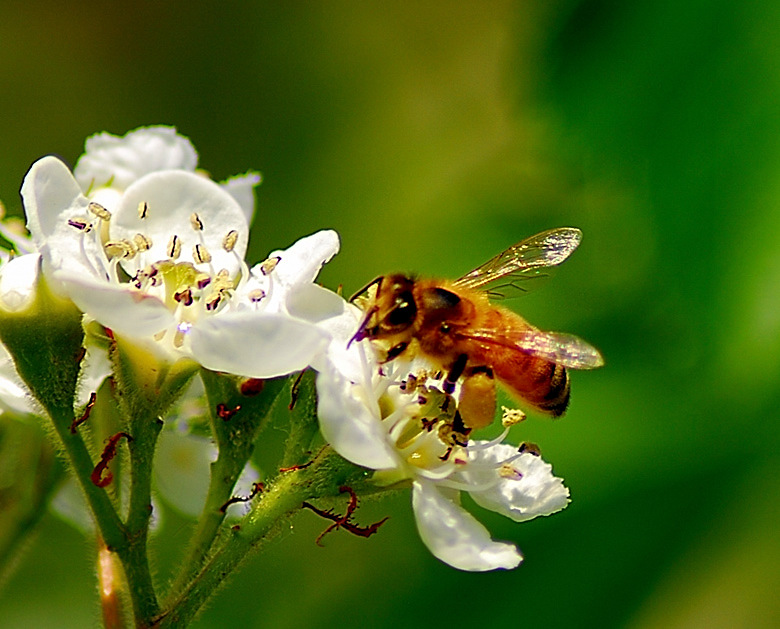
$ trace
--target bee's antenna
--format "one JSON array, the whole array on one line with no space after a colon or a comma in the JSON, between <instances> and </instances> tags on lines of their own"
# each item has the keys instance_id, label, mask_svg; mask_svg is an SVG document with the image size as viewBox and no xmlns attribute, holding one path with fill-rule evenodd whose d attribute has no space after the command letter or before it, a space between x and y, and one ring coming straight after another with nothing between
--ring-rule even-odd
<instances>
[{"instance_id":1,"label":"bee's antenna","mask_svg":"<svg viewBox=\"0 0 780 629\"><path fill-rule=\"evenodd\" d=\"M378 311L378 307L375 306L369 310L358 328L356 332L347 344L347 348L349 348L353 342L357 341L358 342L364 340L368 335L366 331L369 323L374 314Z\"/></svg>"}]
</instances>

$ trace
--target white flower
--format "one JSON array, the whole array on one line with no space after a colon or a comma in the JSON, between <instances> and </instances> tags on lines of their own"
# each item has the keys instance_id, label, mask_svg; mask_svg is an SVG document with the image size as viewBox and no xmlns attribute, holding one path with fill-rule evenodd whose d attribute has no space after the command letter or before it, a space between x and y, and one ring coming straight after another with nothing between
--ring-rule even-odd
<instances>
[{"instance_id":1,"label":"white flower","mask_svg":"<svg viewBox=\"0 0 780 629\"><path fill-rule=\"evenodd\" d=\"M501 442L504 435L493 441L468 440L468 431L460 420L456 407L457 395L443 394L441 383L425 374L409 375L413 366L398 360L378 367L369 344L352 342L351 350L330 361L318 374L317 385L321 429L326 440L344 457L356 464L376 470L374 481L388 486L404 481L412 484L412 503L421 539L436 557L455 568L472 571L515 568L523 558L514 544L492 540L487 529L460 505L460 492L467 491L479 505L519 522L558 511L568 504L568 492L561 479L552 476L551 466L537 456ZM352 335L359 319L352 314ZM349 332L340 340L345 347L350 336Z\"/></svg>"},{"instance_id":2,"label":"white flower","mask_svg":"<svg viewBox=\"0 0 780 629\"><path fill-rule=\"evenodd\" d=\"M124 191L133 183L145 175L166 170L180 170L196 173L198 155L188 138L178 134L175 128L163 126L141 127L122 136L100 133L88 138L85 144L85 153L79 158L74 169L74 176L87 196L112 211ZM221 187L232 195L243 209L247 223L251 223L254 211L253 189L261 180L259 173L250 172L243 175L233 177L222 183Z\"/></svg>"},{"instance_id":3,"label":"white flower","mask_svg":"<svg viewBox=\"0 0 780 629\"><path fill-rule=\"evenodd\" d=\"M47 156L34 164L25 178L22 191L31 237L43 259L43 272L54 288L69 297L83 312L117 333L155 349L158 356L170 361L182 356L193 358L207 368L260 378L279 376L306 367L328 343L328 333L312 322L328 313L307 313L306 318L291 315L286 303L300 290L308 290L321 267L338 251L338 234L326 230L301 240L286 251L273 252L265 262L249 270L244 262L252 205L247 209L247 192L256 181L252 175L230 181L223 187L193 172L196 160L190 143L167 128L142 129L121 139L105 134L91 138L76 170L79 182L59 159ZM87 185L92 198L86 197L80 185ZM111 209L95 201L95 197L106 201Z\"/></svg>"}]
</instances>

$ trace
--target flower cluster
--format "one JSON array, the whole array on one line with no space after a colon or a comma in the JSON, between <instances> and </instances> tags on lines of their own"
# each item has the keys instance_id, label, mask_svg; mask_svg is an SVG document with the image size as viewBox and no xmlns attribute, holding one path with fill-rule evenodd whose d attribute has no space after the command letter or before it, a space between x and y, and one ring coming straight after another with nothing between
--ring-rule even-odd
<instances>
[{"instance_id":1,"label":"flower cluster","mask_svg":"<svg viewBox=\"0 0 780 629\"><path fill-rule=\"evenodd\" d=\"M375 471L371 480L379 487L412 486L412 503L421 538L435 556L456 568L473 571L514 568L523 559L514 544L492 540L487 530L459 503L464 491L479 505L519 521L555 512L568 504L568 491L540 456L503 443L505 435L493 440L474 440L459 418L456 394L444 387L429 366L398 360L381 366L369 341L353 341L362 313L338 295L314 283L320 268L339 251L337 233L327 230L308 236L250 268L245 259L259 175L251 172L219 184L197 170L197 155L189 141L171 128L149 126L120 137L104 134L91 137L73 172L58 158L47 156L33 164L22 187L29 239L0 226L0 232L15 248L14 256L4 252L0 269L0 316L33 308L41 277L53 292L75 304L86 322L97 322L110 333L146 350L164 365L186 360L214 371L267 380L312 367L317 371L318 416L322 435L341 456L355 464ZM0 355L0 405L29 413L29 403L8 355ZM86 390L95 390L110 368L98 359L86 362L95 366Z\"/></svg>"}]
</instances>

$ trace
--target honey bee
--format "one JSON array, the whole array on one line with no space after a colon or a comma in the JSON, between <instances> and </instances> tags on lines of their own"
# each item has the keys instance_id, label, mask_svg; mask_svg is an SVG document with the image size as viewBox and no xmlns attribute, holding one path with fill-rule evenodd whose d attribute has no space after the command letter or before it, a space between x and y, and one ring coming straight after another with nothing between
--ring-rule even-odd
<instances>
[{"instance_id":1,"label":"honey bee","mask_svg":"<svg viewBox=\"0 0 780 629\"><path fill-rule=\"evenodd\" d=\"M567 408L570 395L569 369L592 369L604 365L601 353L574 335L538 330L513 311L490 302L488 287L518 286L518 280L544 274L546 269L561 264L579 245L582 235L580 229L563 227L545 231L518 243L456 280L418 279L402 274L381 275L354 295L352 300L364 310L365 316L351 342L369 339L385 352L383 363L402 356L423 356L444 372L442 385L446 393L454 393L457 381L462 381L458 409L465 428L474 429L490 425L495 415L496 396L495 379L531 407L554 417L561 416Z\"/></svg>"}]
</instances>

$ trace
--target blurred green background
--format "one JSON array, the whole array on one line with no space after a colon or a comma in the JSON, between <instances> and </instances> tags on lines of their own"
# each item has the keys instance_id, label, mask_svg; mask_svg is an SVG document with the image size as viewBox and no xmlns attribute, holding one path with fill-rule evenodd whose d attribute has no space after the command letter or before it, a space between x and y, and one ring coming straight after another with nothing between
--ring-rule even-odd
<instances>
[{"instance_id":1,"label":"blurred green background","mask_svg":"<svg viewBox=\"0 0 780 629\"><path fill-rule=\"evenodd\" d=\"M218 179L253 168L263 171L249 261L325 226L339 230L343 250L321 274L324 284L351 292L380 273L396 270L455 277L527 235L556 226L573 225L584 230L583 245L545 287L508 303L540 327L576 333L602 349L608 365L598 372L574 374L572 403L567 417L555 422L536 416L512 430L514 439L536 441L572 490L571 507L554 517L518 525L488 513L478 513L496 537L518 542L527 559L515 572L464 575L430 557L416 534L408 493L363 506L361 522L392 515L380 534L368 540L334 533L321 549L313 543L326 524L307 512L264 555L252 558L196 623L196 627L424 627L442 623L450 627L780 627L780 465L777 411L780 356L780 54L777 49L780 4L767 1L687 0L379 3L161 2L111 3L4 0L0 5L0 200L19 213L18 190L27 167L39 156L54 152L74 164L88 135L104 130L120 134L144 124L175 124L198 148L202 165ZM98 616L90 544L60 520L48 515L0 596L2 627L95 627ZM170 514L156 543L162 576L186 539L187 523Z\"/></svg>"}]
</instances>

